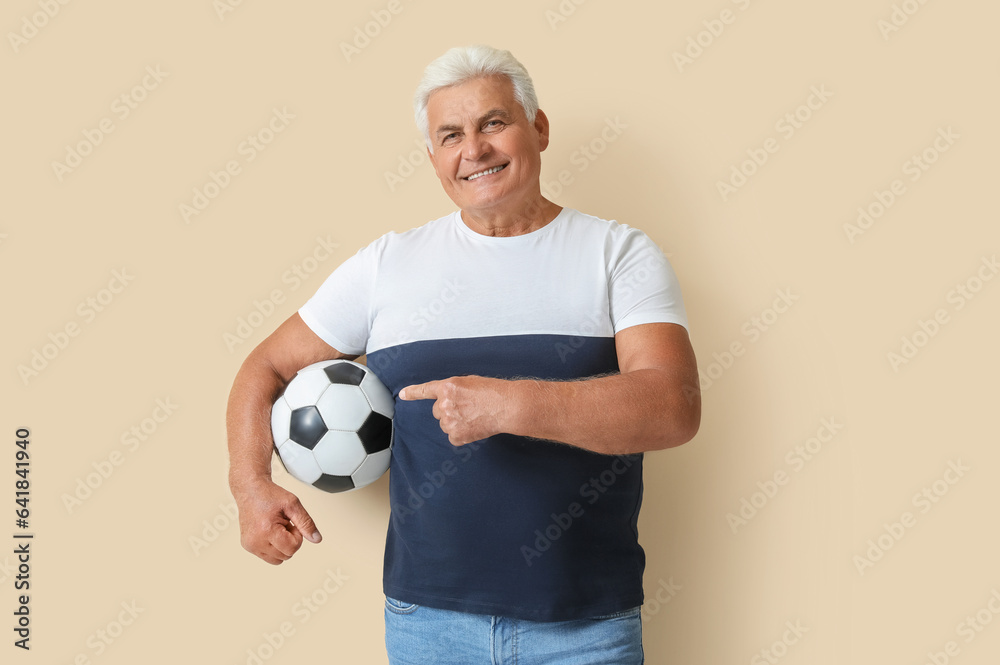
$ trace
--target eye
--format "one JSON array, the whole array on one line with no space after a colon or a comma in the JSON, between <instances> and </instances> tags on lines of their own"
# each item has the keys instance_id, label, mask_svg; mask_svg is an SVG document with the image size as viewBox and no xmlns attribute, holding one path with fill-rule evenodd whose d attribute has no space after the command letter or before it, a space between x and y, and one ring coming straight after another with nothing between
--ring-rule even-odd
<instances>
[{"instance_id":1,"label":"eye","mask_svg":"<svg viewBox=\"0 0 1000 665\"><path fill-rule=\"evenodd\" d=\"M458 134L457 132L453 132L444 136L441 141L441 146L449 143L453 143L457 138Z\"/></svg>"},{"instance_id":2,"label":"eye","mask_svg":"<svg viewBox=\"0 0 1000 665\"><path fill-rule=\"evenodd\" d=\"M499 120L495 119L487 122L485 126L488 129L497 129L503 127L504 123Z\"/></svg>"}]
</instances>

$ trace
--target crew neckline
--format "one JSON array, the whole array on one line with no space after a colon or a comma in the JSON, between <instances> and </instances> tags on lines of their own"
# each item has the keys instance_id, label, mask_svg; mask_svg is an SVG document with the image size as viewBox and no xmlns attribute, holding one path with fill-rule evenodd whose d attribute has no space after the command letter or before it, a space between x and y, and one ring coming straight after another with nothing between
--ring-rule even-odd
<instances>
[{"instance_id":1,"label":"crew neckline","mask_svg":"<svg viewBox=\"0 0 1000 665\"><path fill-rule=\"evenodd\" d=\"M453 213L453 221L462 231L466 235L474 238L482 242L500 244L515 244L523 242L528 242L539 237L555 225L562 222L570 213L571 209L567 207L562 207L558 214L549 222L544 226L529 233L512 236L490 236L478 233L467 226L461 216L461 210L458 210Z\"/></svg>"}]
</instances>

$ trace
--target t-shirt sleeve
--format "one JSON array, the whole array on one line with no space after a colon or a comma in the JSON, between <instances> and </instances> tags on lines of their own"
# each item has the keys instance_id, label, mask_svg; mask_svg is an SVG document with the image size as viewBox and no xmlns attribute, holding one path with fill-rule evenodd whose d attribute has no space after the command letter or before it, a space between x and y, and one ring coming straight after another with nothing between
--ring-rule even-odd
<instances>
[{"instance_id":1,"label":"t-shirt sleeve","mask_svg":"<svg viewBox=\"0 0 1000 665\"><path fill-rule=\"evenodd\" d=\"M371 304L374 292L383 237L356 252L334 270L309 300L299 309L298 313L307 326L329 345L348 356L365 354L371 330L372 318Z\"/></svg>"},{"instance_id":2,"label":"t-shirt sleeve","mask_svg":"<svg viewBox=\"0 0 1000 665\"><path fill-rule=\"evenodd\" d=\"M609 274L609 298L611 318L615 333L629 327L642 324L663 322L676 323L688 329L687 316L676 275L667 258L656 244L643 231L623 225L623 237L614 252Z\"/></svg>"}]
</instances>

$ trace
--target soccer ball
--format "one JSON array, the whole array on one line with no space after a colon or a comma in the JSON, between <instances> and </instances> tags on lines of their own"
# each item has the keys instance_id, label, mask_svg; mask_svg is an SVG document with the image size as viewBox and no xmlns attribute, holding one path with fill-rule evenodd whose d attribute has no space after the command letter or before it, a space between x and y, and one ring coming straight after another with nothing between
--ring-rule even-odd
<instances>
[{"instance_id":1,"label":"soccer ball","mask_svg":"<svg viewBox=\"0 0 1000 665\"><path fill-rule=\"evenodd\" d=\"M342 492L360 488L377 480L389 467L393 437L392 419L394 411L393 395L366 366L343 359L317 362L298 371L272 407L271 422L274 443L283 466L296 479L328 492Z\"/></svg>"}]
</instances>

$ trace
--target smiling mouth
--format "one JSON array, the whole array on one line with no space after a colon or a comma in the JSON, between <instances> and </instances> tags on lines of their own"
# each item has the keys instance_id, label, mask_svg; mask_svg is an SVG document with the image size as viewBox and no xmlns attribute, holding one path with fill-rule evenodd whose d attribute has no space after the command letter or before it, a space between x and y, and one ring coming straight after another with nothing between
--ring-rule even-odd
<instances>
[{"instance_id":1,"label":"smiling mouth","mask_svg":"<svg viewBox=\"0 0 1000 665\"><path fill-rule=\"evenodd\" d=\"M463 179L470 181L475 180L483 176L492 174L500 171L506 168L507 164L502 164L473 174Z\"/></svg>"}]
</instances>

